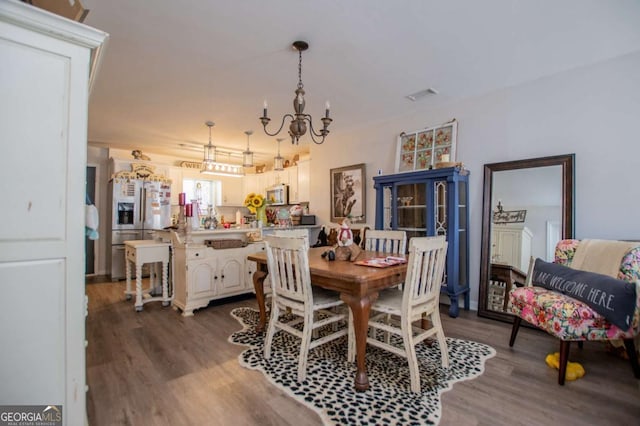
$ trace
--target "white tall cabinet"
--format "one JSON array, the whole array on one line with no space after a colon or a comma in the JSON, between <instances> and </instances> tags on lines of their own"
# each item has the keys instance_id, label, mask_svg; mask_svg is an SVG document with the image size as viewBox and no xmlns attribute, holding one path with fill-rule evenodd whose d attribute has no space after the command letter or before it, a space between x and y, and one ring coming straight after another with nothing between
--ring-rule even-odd
<instances>
[{"instance_id":1,"label":"white tall cabinet","mask_svg":"<svg viewBox=\"0 0 640 426\"><path fill-rule=\"evenodd\" d=\"M0 5L0 141L2 152L0 156L0 195L3 207L0 211L0 291L5 302L0 312L0 405L63 405L63 424L76 425L85 422L85 324L86 308L84 265L84 219L88 100L91 78L107 34L17 1L3 0Z\"/></svg>"}]
</instances>

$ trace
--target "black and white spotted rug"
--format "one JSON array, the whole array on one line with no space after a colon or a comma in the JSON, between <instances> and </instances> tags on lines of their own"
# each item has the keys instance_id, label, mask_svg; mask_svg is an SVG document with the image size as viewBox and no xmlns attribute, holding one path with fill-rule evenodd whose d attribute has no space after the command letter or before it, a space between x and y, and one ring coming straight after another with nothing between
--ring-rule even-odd
<instances>
[{"instance_id":1,"label":"black and white spotted rug","mask_svg":"<svg viewBox=\"0 0 640 426\"><path fill-rule=\"evenodd\" d=\"M438 424L441 416L441 393L451 389L455 382L473 379L483 373L485 361L497 354L493 348L484 344L447 337L450 365L447 369L441 368L440 351L435 340L431 348L424 343L417 346L422 393L417 394L411 392L408 366L406 359L369 345L367 349L366 364L370 388L367 392L356 392L354 388L355 365L346 361L347 339L343 337L311 350L308 357L307 378L303 383L297 383L297 364L300 341L288 333L280 331L275 333L270 360L263 359L264 333L256 333L254 330L259 318L258 312L251 308L236 308L230 314L243 325L243 330L233 333L228 340L232 343L249 347L239 355L239 362L244 367L261 371L272 383L303 404L316 411L326 425L417 425Z\"/></svg>"}]
</instances>

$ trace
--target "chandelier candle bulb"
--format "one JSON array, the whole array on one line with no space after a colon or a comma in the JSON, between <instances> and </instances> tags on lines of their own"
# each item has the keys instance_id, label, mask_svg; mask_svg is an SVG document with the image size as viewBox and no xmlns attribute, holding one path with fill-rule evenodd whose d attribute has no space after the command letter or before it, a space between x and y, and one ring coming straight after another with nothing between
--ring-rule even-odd
<instances>
[{"instance_id":1,"label":"chandelier candle bulb","mask_svg":"<svg viewBox=\"0 0 640 426\"><path fill-rule=\"evenodd\" d=\"M268 105L266 100L264 100L263 105L263 117L267 117L267 109Z\"/></svg>"},{"instance_id":2,"label":"chandelier candle bulb","mask_svg":"<svg viewBox=\"0 0 640 426\"><path fill-rule=\"evenodd\" d=\"M330 104L328 100L325 105L326 110L325 111L325 118L329 118L330 112Z\"/></svg>"}]
</instances>

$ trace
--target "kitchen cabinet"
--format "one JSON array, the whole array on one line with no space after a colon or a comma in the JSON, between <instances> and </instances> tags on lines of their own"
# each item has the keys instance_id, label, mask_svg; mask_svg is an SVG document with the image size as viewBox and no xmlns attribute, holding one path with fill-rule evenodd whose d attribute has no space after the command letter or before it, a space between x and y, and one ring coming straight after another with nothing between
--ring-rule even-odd
<instances>
[{"instance_id":1,"label":"kitchen cabinet","mask_svg":"<svg viewBox=\"0 0 640 426\"><path fill-rule=\"evenodd\" d=\"M310 161L300 161L297 166L292 166L280 171L270 171L259 174L251 174L245 175L242 195L244 196L252 192L256 193L265 194L267 188L281 184L285 184L289 186L289 204L293 204L310 201Z\"/></svg>"},{"instance_id":2,"label":"kitchen cabinet","mask_svg":"<svg viewBox=\"0 0 640 426\"><path fill-rule=\"evenodd\" d=\"M407 240L416 237L443 235L447 238L448 246L445 276L441 291L449 296L451 302L449 312L450 317L457 317L459 312L458 297L464 297L464 310L469 310L469 261L468 250L469 244L468 171L457 167L401 173L374 177L374 187L376 191L376 212L375 229L404 230L407 234Z\"/></svg>"},{"instance_id":3,"label":"kitchen cabinet","mask_svg":"<svg viewBox=\"0 0 640 426\"><path fill-rule=\"evenodd\" d=\"M522 225L504 225L496 224L492 227L491 236L491 263L505 264L513 266L523 271L527 271L532 248L532 233L528 228Z\"/></svg>"},{"instance_id":4,"label":"kitchen cabinet","mask_svg":"<svg viewBox=\"0 0 640 426\"><path fill-rule=\"evenodd\" d=\"M172 239L174 247L174 294L173 305L182 311L184 316L193 316L194 310L208 306L209 301L235 295L253 292L252 275L247 272L255 269L255 265L251 265L246 259L249 254L264 250L264 243L254 243L243 247L224 249L214 249L199 243L182 244L174 235ZM233 234L217 231L202 231L194 234L207 235L206 239L213 235L221 235L228 236ZM246 233L246 231L238 231L237 235Z\"/></svg>"},{"instance_id":5,"label":"kitchen cabinet","mask_svg":"<svg viewBox=\"0 0 640 426\"><path fill-rule=\"evenodd\" d=\"M106 33L47 12L23 2L0 1L0 60L3 64L0 81L0 136L5 148L0 159L0 179L3 183L1 192L4 206L0 211L0 281L3 300L1 328L2 346L0 400L3 404L26 405L45 403L64 406L64 424L83 424L86 418L86 399L85 324L88 304L85 294L85 215L84 210L87 151L87 123L90 89L102 52L102 46L108 37Z\"/></svg>"},{"instance_id":6,"label":"kitchen cabinet","mask_svg":"<svg viewBox=\"0 0 640 426\"><path fill-rule=\"evenodd\" d=\"M292 166L284 170L288 172L289 182L289 204L296 204L300 202L298 187L298 166Z\"/></svg>"},{"instance_id":7,"label":"kitchen cabinet","mask_svg":"<svg viewBox=\"0 0 640 426\"><path fill-rule=\"evenodd\" d=\"M214 278L216 282L220 296L221 295L233 294L244 291L246 284L243 274L245 267L247 251L244 249L233 249L223 250L223 253L219 256L217 274ZM226 252L230 252L228 255Z\"/></svg>"},{"instance_id":8,"label":"kitchen cabinet","mask_svg":"<svg viewBox=\"0 0 640 426\"><path fill-rule=\"evenodd\" d=\"M243 181L243 193L245 196L250 193L255 193L257 189L257 180L258 174L248 174L244 176Z\"/></svg>"},{"instance_id":9,"label":"kitchen cabinet","mask_svg":"<svg viewBox=\"0 0 640 426\"><path fill-rule=\"evenodd\" d=\"M243 191L243 179L236 177L218 176L221 183L221 206L242 206L244 201L245 195Z\"/></svg>"},{"instance_id":10,"label":"kitchen cabinet","mask_svg":"<svg viewBox=\"0 0 640 426\"><path fill-rule=\"evenodd\" d=\"M297 168L297 202L310 202L310 161L299 161Z\"/></svg>"},{"instance_id":11,"label":"kitchen cabinet","mask_svg":"<svg viewBox=\"0 0 640 426\"><path fill-rule=\"evenodd\" d=\"M245 175L244 179L244 190L242 195L245 196L250 193L255 193L265 195L265 189L269 186L268 183L273 176L271 172L262 173Z\"/></svg>"}]
</instances>

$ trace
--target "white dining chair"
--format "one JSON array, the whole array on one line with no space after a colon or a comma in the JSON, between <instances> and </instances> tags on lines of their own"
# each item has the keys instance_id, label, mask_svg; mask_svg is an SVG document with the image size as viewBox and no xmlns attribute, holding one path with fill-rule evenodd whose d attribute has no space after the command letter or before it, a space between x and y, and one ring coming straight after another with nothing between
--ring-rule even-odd
<instances>
[{"instance_id":1,"label":"white dining chair","mask_svg":"<svg viewBox=\"0 0 640 426\"><path fill-rule=\"evenodd\" d=\"M407 237L405 231L393 230L366 230L364 237L364 250L381 252L389 254L406 254L406 247Z\"/></svg>"},{"instance_id":2,"label":"white dining chair","mask_svg":"<svg viewBox=\"0 0 640 426\"><path fill-rule=\"evenodd\" d=\"M343 312L335 312L330 309L344 304L338 293L311 286L308 258L308 241L303 237L266 236L264 239L267 256L268 273L271 279L272 295L271 315L265 339L264 358L268 360L271 356L272 345L275 332L281 330L289 333L301 339L297 376L298 383L304 381L306 377L307 359L309 350L347 334L347 328L343 327L337 330L327 326L339 322L346 322L347 315ZM312 331L322 328L322 337L312 340ZM289 315L280 316L286 312L296 317L292 321Z\"/></svg>"},{"instance_id":3,"label":"white dining chair","mask_svg":"<svg viewBox=\"0 0 640 426\"><path fill-rule=\"evenodd\" d=\"M441 352L441 363L446 369L449 365L448 351L439 311L439 297L444 274L444 268L448 243L444 236L411 238L410 243L406 279L403 291L388 289L381 291L377 300L371 307L372 314L368 324L373 331L367 339L368 344L384 349L408 359L412 392L420 392L420 378L415 346L426 339L435 335ZM424 318L428 319L431 327L426 330L412 323ZM397 336L391 339L385 336L384 340L378 339L379 333L377 331Z\"/></svg>"}]
</instances>

